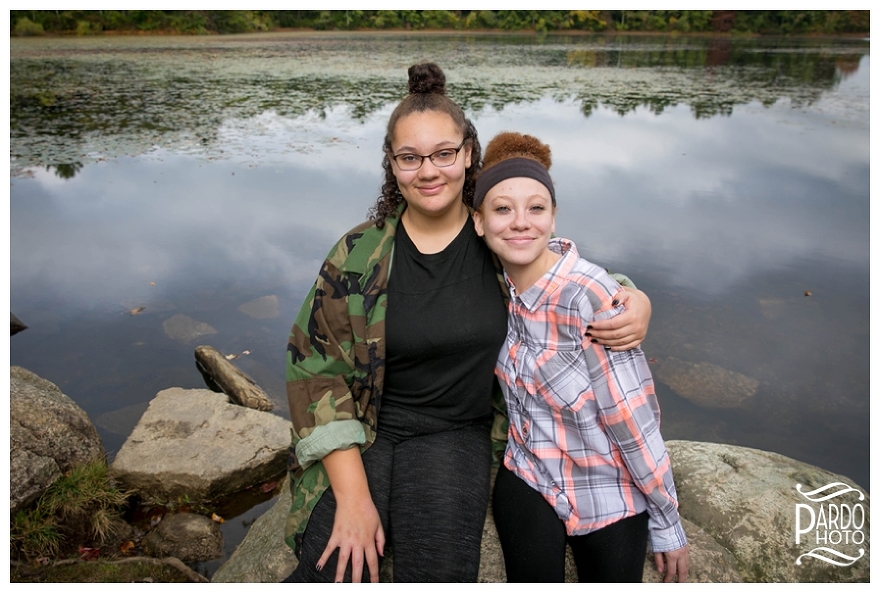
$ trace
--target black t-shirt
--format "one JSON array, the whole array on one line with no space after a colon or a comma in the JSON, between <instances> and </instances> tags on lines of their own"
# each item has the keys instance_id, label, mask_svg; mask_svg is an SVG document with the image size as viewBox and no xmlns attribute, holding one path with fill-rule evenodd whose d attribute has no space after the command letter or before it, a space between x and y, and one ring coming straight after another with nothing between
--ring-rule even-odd
<instances>
[{"instance_id":1,"label":"black t-shirt","mask_svg":"<svg viewBox=\"0 0 880 593\"><path fill-rule=\"evenodd\" d=\"M507 332L507 314L490 251L484 241L476 234L472 221L468 219L457 237L440 253L423 255L408 236L402 220L398 225L387 293L386 332L386 349L387 363L382 404L415 409L425 414L454 421L482 420L490 416L495 363Z\"/></svg>"}]
</instances>

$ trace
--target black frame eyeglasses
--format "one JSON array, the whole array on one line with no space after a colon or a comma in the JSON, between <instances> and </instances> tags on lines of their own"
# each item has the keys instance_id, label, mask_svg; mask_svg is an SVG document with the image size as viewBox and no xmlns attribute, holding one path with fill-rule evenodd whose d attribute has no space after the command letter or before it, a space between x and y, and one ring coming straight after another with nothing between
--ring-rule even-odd
<instances>
[{"instance_id":1,"label":"black frame eyeglasses","mask_svg":"<svg viewBox=\"0 0 880 593\"><path fill-rule=\"evenodd\" d=\"M425 159L429 158L434 166L441 168L452 166L457 160L457 156L468 140L466 137L457 148L446 148L438 150L428 155L421 155L410 153L403 153L395 155L390 155L396 163L399 169L403 171L416 171L421 167Z\"/></svg>"}]
</instances>

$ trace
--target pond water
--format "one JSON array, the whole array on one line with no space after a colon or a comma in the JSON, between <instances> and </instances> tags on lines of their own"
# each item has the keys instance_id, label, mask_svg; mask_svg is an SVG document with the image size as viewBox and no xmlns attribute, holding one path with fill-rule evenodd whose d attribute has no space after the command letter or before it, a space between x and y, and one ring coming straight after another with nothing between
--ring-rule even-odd
<instances>
[{"instance_id":1,"label":"pond water","mask_svg":"<svg viewBox=\"0 0 880 593\"><path fill-rule=\"evenodd\" d=\"M205 387L194 363L193 346L206 342L226 353L250 352L234 361L270 394L280 416L288 417L284 388L285 343L291 323L328 250L342 233L362 220L379 192L382 136L387 118L404 91L406 68L415 61L435 60L447 73L450 94L476 123L483 145L499 130L533 133L552 147L559 208L557 233L575 240L583 257L630 276L653 300L653 318L644 350L653 361L666 438L730 443L774 451L842 474L867 490L869 486L869 42L865 39L738 39L734 38L356 34L271 34L238 36L10 40L10 298L12 311L30 327L10 341L10 360L58 384L95 422L112 458L156 392L170 386ZM174 339L165 322L178 314L210 325L217 332L189 342ZM738 393L735 407L712 407L699 393ZM263 504L241 517L239 530L226 533L231 547ZM262 297L266 309L254 315L241 305Z\"/></svg>"}]
</instances>

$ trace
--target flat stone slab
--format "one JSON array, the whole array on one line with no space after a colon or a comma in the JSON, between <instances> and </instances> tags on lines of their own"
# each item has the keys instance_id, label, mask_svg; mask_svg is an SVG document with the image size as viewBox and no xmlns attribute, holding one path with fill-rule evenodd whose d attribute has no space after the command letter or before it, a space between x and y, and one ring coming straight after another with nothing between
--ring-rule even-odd
<instances>
[{"instance_id":1,"label":"flat stone slab","mask_svg":"<svg viewBox=\"0 0 880 593\"><path fill-rule=\"evenodd\" d=\"M222 495L234 493L284 472L290 441L290 423L282 417L232 404L226 395L208 390L172 388L157 393L110 467L111 474L127 488L135 489L146 495L162 499L171 499L185 495L194 501L207 501Z\"/></svg>"}]
</instances>

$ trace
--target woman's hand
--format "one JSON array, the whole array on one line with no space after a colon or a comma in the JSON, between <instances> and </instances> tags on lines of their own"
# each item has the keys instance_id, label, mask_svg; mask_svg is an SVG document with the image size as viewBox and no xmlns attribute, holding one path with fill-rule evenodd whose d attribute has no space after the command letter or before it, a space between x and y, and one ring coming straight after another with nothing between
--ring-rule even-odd
<instances>
[{"instance_id":1,"label":"woman's hand","mask_svg":"<svg viewBox=\"0 0 880 593\"><path fill-rule=\"evenodd\" d=\"M371 497L360 451L356 446L350 449L333 451L322 459L337 503L332 532L327 545L317 565L318 570L322 570L334 550L339 549L336 569L335 582L342 582L350 560L352 582L361 582L365 559L372 582L378 582L379 574L378 556L384 556L385 535L379 515Z\"/></svg>"},{"instance_id":2,"label":"woman's hand","mask_svg":"<svg viewBox=\"0 0 880 593\"><path fill-rule=\"evenodd\" d=\"M614 351L625 351L639 346L645 339L651 315L651 302L645 293L639 290L622 286L622 290L614 297L625 306L625 311L611 319L594 321L588 326L587 337L591 338L593 342L609 347Z\"/></svg>"},{"instance_id":3,"label":"woman's hand","mask_svg":"<svg viewBox=\"0 0 880 593\"><path fill-rule=\"evenodd\" d=\"M689 568L689 545L685 546L673 551L654 554L655 564L657 569L661 574L665 573L664 583L672 582L673 578L677 576L677 583L686 582Z\"/></svg>"},{"instance_id":4,"label":"woman's hand","mask_svg":"<svg viewBox=\"0 0 880 593\"><path fill-rule=\"evenodd\" d=\"M361 583L365 559L371 582L378 582L379 568L378 555L384 556L385 536L378 513L370 497L368 495L366 499L356 500L344 505L338 499L332 533L323 554L318 562L318 569L322 569L334 550L339 549L335 582L343 582L345 570L350 560L352 582Z\"/></svg>"}]
</instances>

